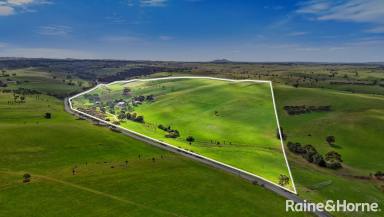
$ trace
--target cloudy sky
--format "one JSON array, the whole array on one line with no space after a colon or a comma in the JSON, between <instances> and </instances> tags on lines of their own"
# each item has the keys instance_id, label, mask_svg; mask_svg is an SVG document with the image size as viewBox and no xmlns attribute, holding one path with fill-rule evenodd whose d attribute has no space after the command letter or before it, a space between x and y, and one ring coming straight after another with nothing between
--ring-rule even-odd
<instances>
[{"instance_id":1,"label":"cloudy sky","mask_svg":"<svg viewBox=\"0 0 384 217\"><path fill-rule=\"evenodd\" d=\"M0 56L71 58L98 58L144 60L165 60L206 61L222 58L238 61L312 61L347 62L384 61L384 0L250 0L93 0L0 0Z\"/></svg>"}]
</instances>

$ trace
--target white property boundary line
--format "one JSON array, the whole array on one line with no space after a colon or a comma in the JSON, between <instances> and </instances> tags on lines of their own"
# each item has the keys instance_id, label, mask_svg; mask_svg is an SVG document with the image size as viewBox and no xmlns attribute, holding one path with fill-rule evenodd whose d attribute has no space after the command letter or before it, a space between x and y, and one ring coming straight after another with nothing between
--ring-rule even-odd
<instances>
[{"instance_id":1,"label":"white property boundary line","mask_svg":"<svg viewBox=\"0 0 384 217\"><path fill-rule=\"evenodd\" d=\"M168 77L145 79L134 79L128 80L116 81L106 84L99 84L93 88L75 95L69 98L68 102L71 110L99 121L119 129L125 130L131 133L139 136L170 147L177 150L188 153L189 154L215 163L232 169L239 172L258 178L269 183L292 193L297 194L297 190L296 189L291 171L284 148L284 144L282 138L282 134L280 130L280 126L274 97L273 87L271 81L263 80L239 80L219 78L212 77L196 76L180 76L176 77ZM268 83L270 86L277 125L280 138L281 146L283 153L285 161L293 187L293 191L285 187L279 185L260 176L232 166L215 160L183 149L159 140L128 129L98 118L73 108L72 103L73 99L90 92L102 86L107 86L112 85L118 83L128 83L138 81L150 81L161 80L182 79L206 79L226 81L235 82L245 82L264 83Z\"/></svg>"}]
</instances>

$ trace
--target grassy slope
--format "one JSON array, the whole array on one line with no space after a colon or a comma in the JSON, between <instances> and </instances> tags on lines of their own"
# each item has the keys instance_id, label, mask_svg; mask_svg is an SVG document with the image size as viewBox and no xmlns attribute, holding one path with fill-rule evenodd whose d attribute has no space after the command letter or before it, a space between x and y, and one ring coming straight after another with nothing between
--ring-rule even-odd
<instances>
[{"instance_id":1,"label":"grassy slope","mask_svg":"<svg viewBox=\"0 0 384 217\"><path fill-rule=\"evenodd\" d=\"M357 202L379 202L381 209L384 205L384 182L372 180L362 180L346 176L357 175L366 176L384 167L382 154L384 147L382 143L384 139L383 133L384 115L384 101L382 95L354 94L326 89L312 88L295 88L275 84L274 87L277 106L280 122L288 136L288 141L300 142L304 144L309 143L315 146L317 150L323 154L330 150L334 150L342 154L345 168L336 172L328 169L323 169L308 163L302 158L287 151L287 155L298 192L302 198L317 201L325 201L329 199L335 199ZM315 113L289 117L283 109L284 105L303 105L331 105L334 110L330 113ZM383 216L383 211L379 213L332 213L336 216ZM337 148L332 148L324 142L327 135L335 135ZM354 70L348 69L345 73L353 74L355 70L359 72L359 78L372 76L372 74L358 69ZM372 87L361 87L349 85L348 89L364 88L363 92ZM375 77L383 77L381 72ZM337 85L332 89L338 89ZM309 132L312 136L308 136Z\"/></svg>"},{"instance_id":2,"label":"grassy slope","mask_svg":"<svg viewBox=\"0 0 384 217\"><path fill-rule=\"evenodd\" d=\"M320 89L293 88L284 86L277 86L275 90L279 114L281 123L288 135L288 141L300 142L304 144L313 144L322 155L331 150L339 152L342 156L345 168L338 171L323 169L307 163L301 157L288 153L291 164L292 172L300 194L303 198L312 199L318 201L323 201L327 199L345 199L352 202L378 202L384 207L383 183L378 181L369 181L343 176L344 174L368 176L369 174L382 169L384 165L382 154L384 150L382 143L384 137L382 133L384 112L384 97L356 94L351 94L335 91ZM331 105L333 111L328 113L314 113L295 116L288 116L283 109L283 105ZM381 216L383 213L350 213L346 214L338 213L337 216ZM336 139L336 147L329 146L325 141L326 135L334 135Z\"/></svg>"},{"instance_id":3,"label":"grassy slope","mask_svg":"<svg viewBox=\"0 0 384 217\"><path fill-rule=\"evenodd\" d=\"M257 186L252 185L239 178L173 154L161 150L100 127L94 126L87 122L74 119L71 115L64 112L62 102L47 96L41 96L38 100L33 96L27 96L27 103L18 105L8 105L6 101L11 100L11 94L0 94L0 156L0 205L1 203L0 216L27 216L31 215L42 216L170 216L174 214L189 216L254 216L255 214L263 216L286 216L283 199ZM32 183L23 184L21 175L25 172L32 173ZM41 117L46 112L51 112L54 116L49 121ZM77 175L72 176L72 168L76 166ZM124 165L125 160L129 160L128 169ZM153 156L157 161L152 162Z\"/></svg>"},{"instance_id":4,"label":"grassy slope","mask_svg":"<svg viewBox=\"0 0 384 217\"><path fill-rule=\"evenodd\" d=\"M235 83L224 81L201 79L177 79L152 82L136 82L123 85L119 84L107 86L113 91L109 92L103 88L97 89L93 92L104 93L104 101L122 98L123 87L127 86L131 88L133 95L145 95L154 94L156 99L154 103L146 103L135 108L135 112L145 117L146 125L130 121L123 122L122 126L135 131L169 143L195 152L253 173L278 183L278 178L280 174L288 175L288 171L281 148L280 142L276 137L276 131L277 127L269 84L265 83ZM180 139L165 138L165 132L157 128L158 124L168 125L180 131ZM190 146L185 138L191 135L197 140ZM220 145L212 144L211 140L220 142ZM219 115L214 115L217 110ZM155 127L147 127L148 124Z\"/></svg>"}]
</instances>

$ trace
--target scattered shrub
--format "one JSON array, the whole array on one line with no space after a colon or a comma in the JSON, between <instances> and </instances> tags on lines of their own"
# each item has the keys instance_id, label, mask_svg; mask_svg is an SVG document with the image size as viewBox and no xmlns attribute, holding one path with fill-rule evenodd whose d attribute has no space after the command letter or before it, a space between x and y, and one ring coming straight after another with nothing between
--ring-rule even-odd
<instances>
[{"instance_id":1,"label":"scattered shrub","mask_svg":"<svg viewBox=\"0 0 384 217\"><path fill-rule=\"evenodd\" d=\"M49 119L51 119L52 116L51 113L45 113L44 118Z\"/></svg>"},{"instance_id":2,"label":"scattered shrub","mask_svg":"<svg viewBox=\"0 0 384 217\"><path fill-rule=\"evenodd\" d=\"M335 137L333 136L327 136L326 138L326 142L330 145L334 144L335 140Z\"/></svg>"},{"instance_id":3,"label":"scattered shrub","mask_svg":"<svg viewBox=\"0 0 384 217\"><path fill-rule=\"evenodd\" d=\"M186 141L190 142L188 143L190 144L195 141L194 137L190 136L189 135L186 139Z\"/></svg>"},{"instance_id":4,"label":"scattered shrub","mask_svg":"<svg viewBox=\"0 0 384 217\"><path fill-rule=\"evenodd\" d=\"M142 116L138 116L133 120L140 123L144 123L144 117Z\"/></svg>"},{"instance_id":5,"label":"scattered shrub","mask_svg":"<svg viewBox=\"0 0 384 217\"><path fill-rule=\"evenodd\" d=\"M279 185L284 186L288 184L289 184L290 179L289 178L288 176L284 175L281 174L279 177Z\"/></svg>"},{"instance_id":6,"label":"scattered shrub","mask_svg":"<svg viewBox=\"0 0 384 217\"><path fill-rule=\"evenodd\" d=\"M25 173L23 176L23 183L27 183L30 182L31 176L29 173Z\"/></svg>"}]
</instances>

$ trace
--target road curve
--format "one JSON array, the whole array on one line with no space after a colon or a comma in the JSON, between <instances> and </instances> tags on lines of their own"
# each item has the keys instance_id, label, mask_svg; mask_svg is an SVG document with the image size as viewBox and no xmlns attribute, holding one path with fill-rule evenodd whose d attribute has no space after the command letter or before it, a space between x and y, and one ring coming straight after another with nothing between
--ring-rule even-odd
<instances>
[{"instance_id":1,"label":"road curve","mask_svg":"<svg viewBox=\"0 0 384 217\"><path fill-rule=\"evenodd\" d=\"M233 169L224 165L218 164L217 163L204 158L201 158L186 151L168 146L150 139L137 135L123 128L120 128L115 130L118 131L125 135L126 135L138 140L149 144L169 151L175 153L182 155L186 157L213 167L217 168L245 179L251 182L251 183L259 185L287 199L287 200L291 200L297 203L304 203L304 200L297 195L283 189L277 186L259 178ZM69 99L65 98L64 102L65 110L70 113L78 117L85 118L89 120L94 122L94 121L98 122L100 121L91 117L93 116L86 116L74 110L72 110L69 104ZM316 211L312 213L319 217L331 217L330 213L324 212Z\"/></svg>"}]
</instances>

